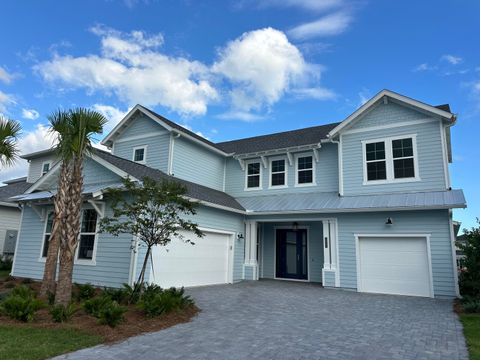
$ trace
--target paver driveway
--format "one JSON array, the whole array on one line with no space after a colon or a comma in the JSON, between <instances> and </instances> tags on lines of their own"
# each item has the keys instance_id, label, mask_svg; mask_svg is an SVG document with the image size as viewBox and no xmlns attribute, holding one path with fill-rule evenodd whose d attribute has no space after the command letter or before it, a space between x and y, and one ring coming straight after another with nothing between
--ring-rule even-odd
<instances>
[{"instance_id":1,"label":"paver driveway","mask_svg":"<svg viewBox=\"0 0 480 360\"><path fill-rule=\"evenodd\" d=\"M317 285L278 281L261 281L189 289L202 311L192 322L176 326L159 332L138 336L121 343L110 346L99 346L69 354L61 358L76 359L246 359L467 359L467 353L460 323L453 312L451 301L397 296L363 294L346 291L324 289Z\"/></svg>"}]
</instances>

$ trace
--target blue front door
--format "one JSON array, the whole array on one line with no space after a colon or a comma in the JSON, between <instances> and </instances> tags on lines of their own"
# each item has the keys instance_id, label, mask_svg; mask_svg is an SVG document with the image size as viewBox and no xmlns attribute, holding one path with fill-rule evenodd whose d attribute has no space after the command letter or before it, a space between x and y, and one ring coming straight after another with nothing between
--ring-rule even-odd
<instances>
[{"instance_id":1,"label":"blue front door","mask_svg":"<svg viewBox=\"0 0 480 360\"><path fill-rule=\"evenodd\" d=\"M295 230L289 229L276 229L276 278L298 279L307 280L308 278L308 267L307 240L307 229L301 229Z\"/></svg>"}]
</instances>

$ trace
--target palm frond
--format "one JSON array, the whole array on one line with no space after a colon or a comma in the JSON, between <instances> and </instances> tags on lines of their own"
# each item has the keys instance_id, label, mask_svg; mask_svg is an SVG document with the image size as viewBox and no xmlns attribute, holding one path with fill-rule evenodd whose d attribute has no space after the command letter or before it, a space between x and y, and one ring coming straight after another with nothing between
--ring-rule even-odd
<instances>
[{"instance_id":1,"label":"palm frond","mask_svg":"<svg viewBox=\"0 0 480 360\"><path fill-rule=\"evenodd\" d=\"M16 160L18 156L19 151L17 145L17 141L21 133L21 126L19 122L6 118L0 115L0 165L5 166L9 166L13 164Z\"/></svg>"}]
</instances>

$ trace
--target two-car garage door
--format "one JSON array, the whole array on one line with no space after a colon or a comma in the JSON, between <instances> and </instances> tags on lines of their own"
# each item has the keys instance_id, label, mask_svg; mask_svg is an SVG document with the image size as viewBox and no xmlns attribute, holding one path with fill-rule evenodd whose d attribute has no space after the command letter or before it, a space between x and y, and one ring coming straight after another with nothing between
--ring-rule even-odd
<instances>
[{"instance_id":1,"label":"two-car garage door","mask_svg":"<svg viewBox=\"0 0 480 360\"><path fill-rule=\"evenodd\" d=\"M427 241L425 237L370 237L366 236L358 238L357 265L357 271L358 291L377 293L394 294L431 297L431 287L430 266L429 262Z\"/></svg>"},{"instance_id":2,"label":"two-car garage door","mask_svg":"<svg viewBox=\"0 0 480 360\"><path fill-rule=\"evenodd\" d=\"M150 275L150 281L164 287L198 286L229 283L232 283L233 257L233 247L232 236L225 233L204 231L205 236L202 238L198 238L190 233L184 232L183 234L185 239L191 239L195 244L186 243L178 239L172 240L170 244L164 247L162 246L155 247L152 252L153 270Z\"/></svg>"}]
</instances>

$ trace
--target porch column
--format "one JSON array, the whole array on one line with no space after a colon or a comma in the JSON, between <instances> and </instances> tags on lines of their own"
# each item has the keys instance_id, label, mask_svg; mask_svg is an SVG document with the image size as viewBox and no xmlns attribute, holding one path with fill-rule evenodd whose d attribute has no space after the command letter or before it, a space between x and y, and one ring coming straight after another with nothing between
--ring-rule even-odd
<instances>
[{"instance_id":1,"label":"porch column","mask_svg":"<svg viewBox=\"0 0 480 360\"><path fill-rule=\"evenodd\" d=\"M244 274L244 279L249 280L258 280L258 273L257 250L257 222L252 220L247 220L245 223L245 251Z\"/></svg>"},{"instance_id":2,"label":"porch column","mask_svg":"<svg viewBox=\"0 0 480 360\"><path fill-rule=\"evenodd\" d=\"M324 264L322 272L322 281L324 286L331 287L340 287L339 280L340 280L338 267L337 260L337 224L336 219L323 220L323 238L324 260Z\"/></svg>"}]
</instances>

